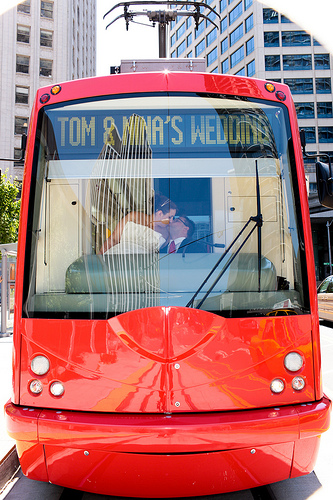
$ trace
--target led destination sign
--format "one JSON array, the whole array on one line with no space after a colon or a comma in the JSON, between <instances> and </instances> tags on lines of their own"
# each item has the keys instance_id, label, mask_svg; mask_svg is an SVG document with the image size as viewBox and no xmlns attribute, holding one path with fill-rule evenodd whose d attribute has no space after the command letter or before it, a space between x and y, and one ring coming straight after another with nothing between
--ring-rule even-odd
<instances>
[{"instance_id":1,"label":"led destination sign","mask_svg":"<svg viewBox=\"0 0 333 500\"><path fill-rule=\"evenodd\" d=\"M272 132L267 117L262 114L234 112L229 114L219 114L203 110L198 113L188 113L167 114L162 112L128 116L118 112L108 114L98 111L94 113L87 112L65 113L52 110L48 112L56 142L59 156L77 154L79 149L83 150L78 154L99 155L102 151L104 146L108 144L120 154L120 150L124 147L149 145L153 152L176 150L217 148L227 150L239 145L246 147L256 144L271 144Z\"/></svg>"}]
</instances>

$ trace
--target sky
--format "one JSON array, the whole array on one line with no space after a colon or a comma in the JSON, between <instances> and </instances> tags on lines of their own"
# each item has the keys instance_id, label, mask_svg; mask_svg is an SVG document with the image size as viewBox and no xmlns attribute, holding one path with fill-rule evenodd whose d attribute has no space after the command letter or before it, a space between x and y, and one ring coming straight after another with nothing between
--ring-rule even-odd
<instances>
[{"instance_id":1,"label":"sky","mask_svg":"<svg viewBox=\"0 0 333 500\"><path fill-rule=\"evenodd\" d=\"M120 2L112 0L97 0L97 76L109 74L109 67L119 65L121 60L131 59L147 59L158 58L158 27L153 28L132 23L130 23L128 32L126 31L125 19L120 19L106 30L107 24L124 12L123 8L119 8L107 16L103 22L103 16L111 7ZM147 18L139 16L138 21L143 23L150 24ZM138 10L133 8L129 10ZM143 11L143 8L138 9Z\"/></svg>"},{"instance_id":2,"label":"sky","mask_svg":"<svg viewBox=\"0 0 333 500\"><path fill-rule=\"evenodd\" d=\"M124 19L120 19L106 30L106 25L118 15L123 14L123 9L119 8L103 21L103 15L113 6L120 2L112 0L97 0L97 75L108 75L110 66L118 66L121 60L130 59L146 59L158 57L158 28L147 27L131 23L127 32ZM264 4L278 10L309 32L333 54L333 0L283 0L265 0ZM0 14L18 3L18 0L0 0ZM146 17L139 17L138 21L147 22Z\"/></svg>"}]
</instances>

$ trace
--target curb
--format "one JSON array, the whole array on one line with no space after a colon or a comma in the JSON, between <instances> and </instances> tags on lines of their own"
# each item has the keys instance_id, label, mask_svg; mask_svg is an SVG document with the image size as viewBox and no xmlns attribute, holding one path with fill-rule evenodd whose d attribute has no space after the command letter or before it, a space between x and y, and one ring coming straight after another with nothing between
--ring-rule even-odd
<instances>
[{"instance_id":1,"label":"curb","mask_svg":"<svg viewBox=\"0 0 333 500\"><path fill-rule=\"evenodd\" d=\"M16 448L15 444L6 455L1 459L0 464L0 489L2 489L11 478L16 471L20 466L17 454Z\"/></svg>"}]
</instances>

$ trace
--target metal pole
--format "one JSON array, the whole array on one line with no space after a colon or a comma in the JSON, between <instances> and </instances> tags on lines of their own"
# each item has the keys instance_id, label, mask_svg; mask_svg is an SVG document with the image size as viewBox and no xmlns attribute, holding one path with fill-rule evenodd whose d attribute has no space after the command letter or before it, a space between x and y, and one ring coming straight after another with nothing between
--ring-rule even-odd
<instances>
[{"instance_id":1,"label":"metal pole","mask_svg":"<svg viewBox=\"0 0 333 500\"><path fill-rule=\"evenodd\" d=\"M331 249L330 232L330 225L332 222L332 220L330 224L327 220L326 224L327 230L328 243L329 261L330 275L332 275L332 260Z\"/></svg>"},{"instance_id":2,"label":"metal pole","mask_svg":"<svg viewBox=\"0 0 333 500\"><path fill-rule=\"evenodd\" d=\"M166 58L166 47L167 43L166 40L166 36L167 28L166 23L159 22L158 26L159 46L159 58Z\"/></svg>"},{"instance_id":3,"label":"metal pole","mask_svg":"<svg viewBox=\"0 0 333 500\"><path fill-rule=\"evenodd\" d=\"M8 306L7 302L8 280L7 254L7 251L2 251L2 271L1 294L1 334L7 334L7 306Z\"/></svg>"}]
</instances>

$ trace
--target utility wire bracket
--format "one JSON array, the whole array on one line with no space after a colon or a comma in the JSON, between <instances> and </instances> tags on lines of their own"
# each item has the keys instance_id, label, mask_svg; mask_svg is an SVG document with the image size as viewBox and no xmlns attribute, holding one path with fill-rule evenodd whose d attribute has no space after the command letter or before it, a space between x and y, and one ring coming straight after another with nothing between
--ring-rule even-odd
<instances>
[{"instance_id":1,"label":"utility wire bracket","mask_svg":"<svg viewBox=\"0 0 333 500\"><path fill-rule=\"evenodd\" d=\"M124 18L127 32L130 22L137 22L133 19L140 16L146 16L155 28L156 22L159 27L159 58L166 58L167 36L166 26L172 21L175 21L179 17L193 17L195 22L195 29L198 30L200 19L205 19L219 29L218 25L208 15L213 13L220 21L221 17L217 11L209 5L203 2L189 1L182 0L177 2L170 0L153 1L145 0L136 0L127 2L121 2L112 7L109 11L104 14L103 19L117 9L123 7L124 12L113 19L106 27L106 30L119 19ZM131 11L128 7L135 6L155 6L180 6L193 7L193 10L153 10ZM200 11L207 8L210 12L207 16Z\"/></svg>"}]
</instances>

